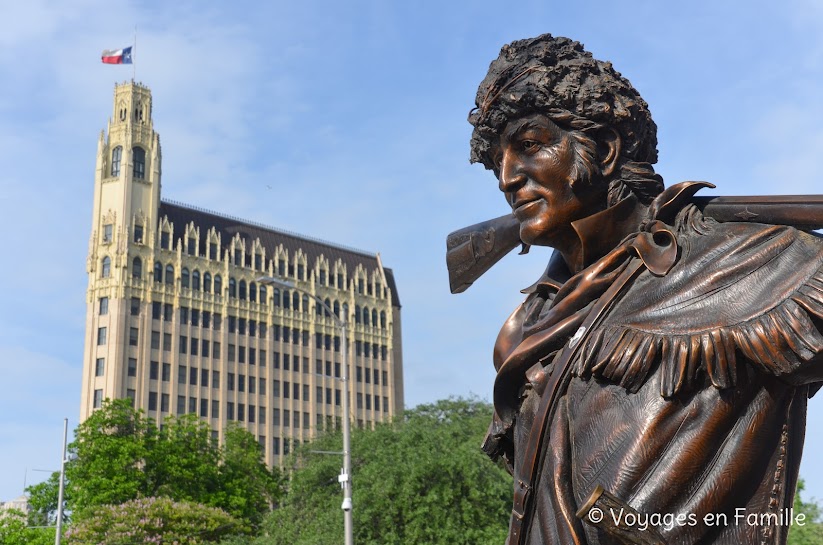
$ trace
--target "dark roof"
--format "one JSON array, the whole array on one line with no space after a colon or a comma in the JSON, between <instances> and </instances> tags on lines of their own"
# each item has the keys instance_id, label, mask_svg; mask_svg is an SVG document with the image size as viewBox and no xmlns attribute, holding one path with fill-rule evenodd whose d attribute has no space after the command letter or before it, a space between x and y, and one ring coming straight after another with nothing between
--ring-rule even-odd
<instances>
[{"instance_id":1,"label":"dark roof","mask_svg":"<svg viewBox=\"0 0 823 545\"><path fill-rule=\"evenodd\" d=\"M267 226L171 201L161 201L159 216L160 221L164 216L174 225L181 237L186 225L192 222L199 227L203 235L213 226L221 236L222 250L227 249L231 240L237 234L246 241L246 248L250 248L254 240L258 238L269 257L274 256L276 248L281 244L292 255L300 248L307 257L311 267L322 254L333 264L339 259L346 265L348 274L352 274L359 263L368 271L378 269L377 255ZM393 306L400 307L398 292L392 270L384 267L388 287L391 291ZM200 242L200 255L206 255L206 237L202 236Z\"/></svg>"}]
</instances>

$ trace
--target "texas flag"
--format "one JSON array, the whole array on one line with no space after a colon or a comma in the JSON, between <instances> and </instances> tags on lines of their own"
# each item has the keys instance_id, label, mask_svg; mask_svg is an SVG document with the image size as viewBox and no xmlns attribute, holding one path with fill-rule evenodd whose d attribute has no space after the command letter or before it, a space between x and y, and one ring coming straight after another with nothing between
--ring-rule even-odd
<instances>
[{"instance_id":1,"label":"texas flag","mask_svg":"<svg viewBox=\"0 0 823 545\"><path fill-rule=\"evenodd\" d=\"M102 62L108 64L132 64L132 46L118 50L104 50L102 53Z\"/></svg>"}]
</instances>

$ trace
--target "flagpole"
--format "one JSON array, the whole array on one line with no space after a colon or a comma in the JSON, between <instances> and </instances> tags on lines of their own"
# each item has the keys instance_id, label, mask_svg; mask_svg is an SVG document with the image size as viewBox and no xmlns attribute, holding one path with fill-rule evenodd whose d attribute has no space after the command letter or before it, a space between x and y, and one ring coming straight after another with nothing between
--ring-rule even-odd
<instances>
[{"instance_id":1,"label":"flagpole","mask_svg":"<svg viewBox=\"0 0 823 545\"><path fill-rule=\"evenodd\" d=\"M136 82L136 60L137 38L137 30L135 25L134 34L134 45L132 53L133 76L133 82Z\"/></svg>"}]
</instances>

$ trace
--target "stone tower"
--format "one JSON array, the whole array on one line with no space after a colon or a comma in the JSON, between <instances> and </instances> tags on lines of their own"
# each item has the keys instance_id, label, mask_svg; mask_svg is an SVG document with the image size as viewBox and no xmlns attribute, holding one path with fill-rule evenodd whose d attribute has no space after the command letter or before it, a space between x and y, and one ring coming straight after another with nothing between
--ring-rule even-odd
<instances>
[{"instance_id":1,"label":"stone tower","mask_svg":"<svg viewBox=\"0 0 823 545\"><path fill-rule=\"evenodd\" d=\"M155 245L153 240L160 201L161 169L161 151L159 137L153 128L151 91L146 87L132 81L115 85L112 117L108 123L107 131L100 134L96 162L92 223L87 269L89 276L81 410L81 421L87 417L91 408L100 403L93 396L120 398L130 394L120 373L105 373L106 369L126 369L129 363L128 352L130 329L126 323L130 314L137 310L129 308L133 297L133 276L140 279L150 272L151 259L144 261L140 254L150 254ZM105 377L102 389L96 377Z\"/></svg>"}]
</instances>

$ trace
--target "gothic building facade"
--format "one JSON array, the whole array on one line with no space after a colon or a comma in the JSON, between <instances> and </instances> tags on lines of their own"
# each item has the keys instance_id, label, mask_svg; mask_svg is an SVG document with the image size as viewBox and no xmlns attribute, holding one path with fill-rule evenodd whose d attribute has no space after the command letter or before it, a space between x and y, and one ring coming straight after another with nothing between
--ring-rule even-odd
<instances>
[{"instance_id":1,"label":"gothic building facade","mask_svg":"<svg viewBox=\"0 0 823 545\"><path fill-rule=\"evenodd\" d=\"M160 424L166 416L195 413L210 425L218 440L231 421L243 426L258 438L269 464L279 465L295 445L309 440L319 432L341 424L344 391L350 396L352 424L366 427L390 419L404 409L400 304L392 270L383 266L379 256L185 205L161 199L161 147L153 126L151 90L140 84L129 82L115 86L113 115L98 142L91 237L89 246L87 308L81 408L81 422L107 398L129 398ZM342 340L334 318L311 296L320 298L341 319L347 322L349 381L342 381ZM283 279L301 290L260 284L262 275Z\"/></svg>"}]
</instances>

